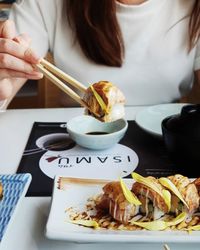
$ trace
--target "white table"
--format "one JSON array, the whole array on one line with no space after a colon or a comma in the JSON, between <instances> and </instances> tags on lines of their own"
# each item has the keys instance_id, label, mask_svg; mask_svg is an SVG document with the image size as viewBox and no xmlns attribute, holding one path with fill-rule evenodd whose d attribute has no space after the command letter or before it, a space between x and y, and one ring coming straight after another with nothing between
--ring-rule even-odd
<instances>
[{"instance_id":1,"label":"white table","mask_svg":"<svg viewBox=\"0 0 200 250\"><path fill-rule=\"evenodd\" d=\"M98 250L102 249L117 250L122 249L130 250L135 249L140 250L144 249L153 250L159 250L163 249L162 244L125 244L127 243L119 244L81 244L49 240L45 238L44 232L51 201L50 197L27 197L23 200L20 212L19 210L13 224L8 232L7 236L0 246L0 250L64 250L68 249L73 250ZM66 109L47 109L13 110L9 110L4 113L0 113L0 174L11 174L16 172L20 160L34 121L53 122L59 122L66 121L75 116L83 113L83 110L79 108L70 108ZM184 250L188 249L195 250L200 249L200 244L169 244L172 250ZM130 120L134 120L136 112L143 107L128 107L126 110L126 118Z\"/></svg>"}]
</instances>

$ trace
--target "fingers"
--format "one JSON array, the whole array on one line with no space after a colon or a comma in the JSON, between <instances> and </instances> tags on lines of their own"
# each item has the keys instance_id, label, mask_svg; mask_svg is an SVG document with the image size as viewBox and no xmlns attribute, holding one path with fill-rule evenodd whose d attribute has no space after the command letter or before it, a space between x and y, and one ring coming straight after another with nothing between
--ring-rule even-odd
<instances>
[{"instance_id":1,"label":"fingers","mask_svg":"<svg viewBox=\"0 0 200 250\"><path fill-rule=\"evenodd\" d=\"M38 80L42 78L42 74L38 72L34 73L36 74L31 74L25 73L18 71L7 69L0 69L0 73L1 77L2 80L0 80L0 89L1 87L1 81L9 78L22 78L27 79Z\"/></svg>"},{"instance_id":2,"label":"fingers","mask_svg":"<svg viewBox=\"0 0 200 250\"><path fill-rule=\"evenodd\" d=\"M43 75L36 70L32 65L39 63L40 58L36 54L30 47L31 39L27 34L23 34L16 36L15 26L13 22L9 20L0 23L0 79L16 77L17 78L38 79L42 78Z\"/></svg>"},{"instance_id":3,"label":"fingers","mask_svg":"<svg viewBox=\"0 0 200 250\"><path fill-rule=\"evenodd\" d=\"M15 41L7 39L1 38L0 39L0 53L3 53L12 55L16 57L24 60L34 64L38 63L40 58L36 55L36 54L30 47L22 45L23 44L18 43ZM25 41L22 42L25 44ZM20 39L22 40L21 37ZM19 40L19 37L18 38Z\"/></svg>"},{"instance_id":4,"label":"fingers","mask_svg":"<svg viewBox=\"0 0 200 250\"><path fill-rule=\"evenodd\" d=\"M0 53L0 68L3 69L9 69L17 71L20 71L24 73L33 74L37 72L33 66L27 62L21 59L15 57L11 55L7 54Z\"/></svg>"},{"instance_id":5,"label":"fingers","mask_svg":"<svg viewBox=\"0 0 200 250\"><path fill-rule=\"evenodd\" d=\"M15 25L13 21L9 20L5 20L7 21L0 22L0 37L3 37L9 39L13 39L16 35Z\"/></svg>"},{"instance_id":6,"label":"fingers","mask_svg":"<svg viewBox=\"0 0 200 250\"><path fill-rule=\"evenodd\" d=\"M15 25L13 21L9 20L2 22L0 22L0 52L5 53L7 53L27 61L34 64L38 63L40 59L30 47L31 40L30 37L26 34L22 34L18 36L16 36Z\"/></svg>"}]
</instances>

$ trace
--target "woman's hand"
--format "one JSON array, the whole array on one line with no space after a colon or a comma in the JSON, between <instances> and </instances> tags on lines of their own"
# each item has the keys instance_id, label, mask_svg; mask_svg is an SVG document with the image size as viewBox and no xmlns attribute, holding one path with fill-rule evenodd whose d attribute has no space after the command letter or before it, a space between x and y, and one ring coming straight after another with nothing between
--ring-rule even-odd
<instances>
[{"instance_id":1,"label":"woman's hand","mask_svg":"<svg viewBox=\"0 0 200 250\"><path fill-rule=\"evenodd\" d=\"M42 74L37 71L34 67L34 64L37 64L39 61L39 57L35 53L30 47L30 38L24 34L17 36L16 37L15 26L13 22L9 20L4 22L0 22L0 101L2 100L11 98L18 90L23 84L27 79L38 79L42 78Z\"/></svg>"}]
</instances>

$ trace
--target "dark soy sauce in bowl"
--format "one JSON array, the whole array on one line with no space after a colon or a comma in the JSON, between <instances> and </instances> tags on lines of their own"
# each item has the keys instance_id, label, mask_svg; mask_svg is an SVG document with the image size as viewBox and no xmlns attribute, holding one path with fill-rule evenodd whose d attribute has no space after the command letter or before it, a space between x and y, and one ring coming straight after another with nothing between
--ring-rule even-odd
<instances>
[{"instance_id":1,"label":"dark soy sauce in bowl","mask_svg":"<svg viewBox=\"0 0 200 250\"><path fill-rule=\"evenodd\" d=\"M94 132L89 132L85 133L88 135L103 135L110 134L108 132L98 131Z\"/></svg>"}]
</instances>

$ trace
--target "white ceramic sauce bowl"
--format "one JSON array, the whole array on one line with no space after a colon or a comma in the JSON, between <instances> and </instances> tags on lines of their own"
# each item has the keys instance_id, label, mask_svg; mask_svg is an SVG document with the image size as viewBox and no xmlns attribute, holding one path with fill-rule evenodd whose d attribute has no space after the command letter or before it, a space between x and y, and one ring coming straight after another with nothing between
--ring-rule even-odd
<instances>
[{"instance_id":1,"label":"white ceramic sauce bowl","mask_svg":"<svg viewBox=\"0 0 200 250\"><path fill-rule=\"evenodd\" d=\"M73 140L79 145L83 147L95 150L101 150L109 148L113 146L121 140L125 134L128 127L128 124L126 120L122 119L117 120L112 122L108 122L106 123L98 120L93 117L85 115L83 115L74 118L67 122L67 130L72 140ZM89 133L101 133L99 134L87 134Z\"/></svg>"}]
</instances>

